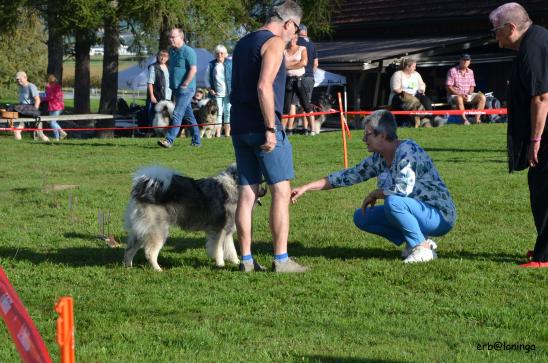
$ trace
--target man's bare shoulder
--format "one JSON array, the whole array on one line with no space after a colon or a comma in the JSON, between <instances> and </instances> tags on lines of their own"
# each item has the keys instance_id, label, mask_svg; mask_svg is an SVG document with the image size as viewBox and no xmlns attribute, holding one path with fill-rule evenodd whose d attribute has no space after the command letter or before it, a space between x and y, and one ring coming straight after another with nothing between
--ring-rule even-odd
<instances>
[{"instance_id":1,"label":"man's bare shoulder","mask_svg":"<svg viewBox=\"0 0 548 363\"><path fill-rule=\"evenodd\" d=\"M282 55L285 48L285 44L282 38L278 36L273 36L264 43L261 49L261 55L263 55L268 52L269 53L282 53Z\"/></svg>"}]
</instances>

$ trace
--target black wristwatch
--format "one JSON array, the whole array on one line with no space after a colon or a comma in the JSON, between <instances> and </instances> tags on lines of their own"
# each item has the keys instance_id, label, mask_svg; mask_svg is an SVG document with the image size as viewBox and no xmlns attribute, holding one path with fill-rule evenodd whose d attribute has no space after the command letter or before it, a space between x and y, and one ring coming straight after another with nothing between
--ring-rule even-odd
<instances>
[{"instance_id":1,"label":"black wristwatch","mask_svg":"<svg viewBox=\"0 0 548 363\"><path fill-rule=\"evenodd\" d=\"M276 133L276 127L265 127L266 131L274 133Z\"/></svg>"}]
</instances>

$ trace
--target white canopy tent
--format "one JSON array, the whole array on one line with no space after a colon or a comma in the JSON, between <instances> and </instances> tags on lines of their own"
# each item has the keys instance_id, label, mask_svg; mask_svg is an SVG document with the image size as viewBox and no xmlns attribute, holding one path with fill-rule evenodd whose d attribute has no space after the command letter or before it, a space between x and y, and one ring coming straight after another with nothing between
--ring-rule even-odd
<instances>
[{"instance_id":1,"label":"white canopy tent","mask_svg":"<svg viewBox=\"0 0 548 363\"><path fill-rule=\"evenodd\" d=\"M323 86L335 85L339 85L343 86L346 85L346 77L344 76L329 72L319 68L317 68L314 73L314 87Z\"/></svg>"},{"instance_id":2,"label":"white canopy tent","mask_svg":"<svg viewBox=\"0 0 548 363\"><path fill-rule=\"evenodd\" d=\"M118 73L118 89L137 90L145 90L147 86L148 74L148 66L154 63L156 59L156 56L152 56L136 65L122 71ZM197 88L201 88L205 87L205 79L208 62L214 59L214 55L204 48L194 48L197 56L197 74L196 76Z\"/></svg>"}]
</instances>

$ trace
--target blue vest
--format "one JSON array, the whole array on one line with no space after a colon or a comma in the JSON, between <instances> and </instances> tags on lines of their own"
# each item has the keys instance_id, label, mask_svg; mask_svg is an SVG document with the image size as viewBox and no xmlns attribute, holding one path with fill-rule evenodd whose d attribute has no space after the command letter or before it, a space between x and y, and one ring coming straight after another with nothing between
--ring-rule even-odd
<instances>
[{"instance_id":1,"label":"blue vest","mask_svg":"<svg viewBox=\"0 0 548 363\"><path fill-rule=\"evenodd\" d=\"M232 107L231 110L231 134L264 133L265 129L264 121L259 102L257 89L262 63L261 49L265 42L276 35L267 30L260 30L249 34L242 38L237 44L233 52L232 73L232 85L230 98ZM281 129L281 124L280 120L283 110L283 106L285 93L286 73L285 65L283 59L274 81L273 85L275 101L275 106L276 126Z\"/></svg>"},{"instance_id":2,"label":"blue vest","mask_svg":"<svg viewBox=\"0 0 548 363\"><path fill-rule=\"evenodd\" d=\"M232 60L226 58L223 64L224 66L225 75L226 91L227 96L230 96L231 92L232 76ZM218 91L214 88L215 84L214 75L214 70L217 63L216 59L213 60L208 63L209 79L209 83L212 88L216 91Z\"/></svg>"}]
</instances>

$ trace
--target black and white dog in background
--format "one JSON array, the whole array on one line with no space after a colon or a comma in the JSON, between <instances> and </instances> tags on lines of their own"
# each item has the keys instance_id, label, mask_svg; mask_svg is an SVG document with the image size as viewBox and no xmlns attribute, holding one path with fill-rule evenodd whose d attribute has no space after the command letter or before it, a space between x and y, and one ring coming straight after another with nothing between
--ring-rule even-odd
<instances>
[{"instance_id":1,"label":"black and white dog in background","mask_svg":"<svg viewBox=\"0 0 548 363\"><path fill-rule=\"evenodd\" d=\"M167 100L163 100L159 102L154 106L155 114L153 119L152 126L157 127L164 127L170 125L170 121L174 111L175 105L172 101ZM155 131L158 136L164 136L167 134L168 128L154 128Z\"/></svg>"},{"instance_id":2,"label":"black and white dog in background","mask_svg":"<svg viewBox=\"0 0 548 363\"><path fill-rule=\"evenodd\" d=\"M156 166L140 169L134 175L131 196L125 215L125 228L128 232L127 246L124 255L124 266L131 267L134 256L140 248L144 248L145 257L155 270L162 271L157 261L158 255L168 236L169 226L176 225L186 231L205 231L207 235L206 249L209 256L214 259L217 266L222 267L226 261L236 264L240 263L233 240L235 229L235 213L239 192L237 182L237 171L235 162L216 176L202 179L195 179L181 175L172 170ZM260 197L266 193L266 188L260 188Z\"/></svg>"}]
</instances>

